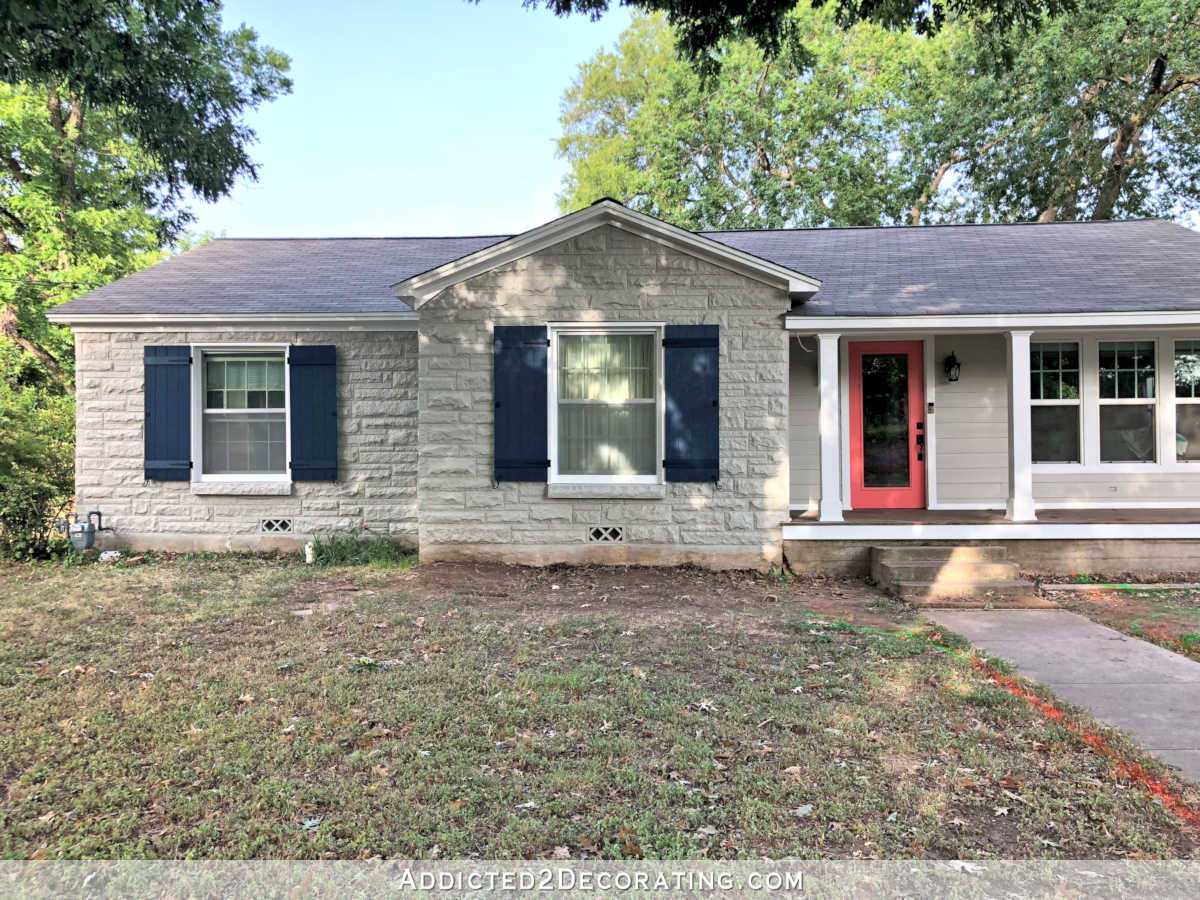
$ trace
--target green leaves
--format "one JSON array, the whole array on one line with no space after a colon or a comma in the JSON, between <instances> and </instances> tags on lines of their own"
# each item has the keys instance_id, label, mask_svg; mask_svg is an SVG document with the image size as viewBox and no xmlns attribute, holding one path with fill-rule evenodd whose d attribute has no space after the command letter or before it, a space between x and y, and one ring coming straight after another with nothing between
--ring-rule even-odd
<instances>
[{"instance_id":1,"label":"green leaves","mask_svg":"<svg viewBox=\"0 0 1200 900\"><path fill-rule=\"evenodd\" d=\"M862 23L848 27L833 3L798 4L788 19L806 54L769 57L751 40L726 40L714 50L720 71L707 80L675 55L674 37L664 16L638 15L615 47L586 61L562 99L560 153L571 163L559 204L565 212L607 195L687 228L701 229L1166 216L1182 218L1200 209L1200 43L1200 0L1079 0L1078 5L1055 4L1056 14L1032 24L1019 3L997 4L990 15L948 21L931 37ZM887 3L864 5L863 19L879 18Z\"/></svg>"},{"instance_id":2,"label":"green leaves","mask_svg":"<svg viewBox=\"0 0 1200 900\"><path fill-rule=\"evenodd\" d=\"M71 450L74 421L74 403L71 397L45 397L33 389L15 390L0 380L0 555L24 559L45 557L51 550L51 527L70 499L73 489L73 456Z\"/></svg>"},{"instance_id":3,"label":"green leaves","mask_svg":"<svg viewBox=\"0 0 1200 900\"><path fill-rule=\"evenodd\" d=\"M209 202L227 193L237 177L254 177L256 169L247 152L255 134L240 121L244 112L291 90L287 57L270 47L259 47L256 32L245 26L226 32L220 26L221 3L210 0L129 0L116 4L103 0L19 2L0 0L0 81L60 86L90 106L121 110L123 126L157 168L163 195L177 200L186 188Z\"/></svg>"},{"instance_id":4,"label":"green leaves","mask_svg":"<svg viewBox=\"0 0 1200 900\"><path fill-rule=\"evenodd\" d=\"M583 206L600 196L612 195L643 211L692 229L784 227L794 225L869 225L902 220L918 191L906 159L897 155L910 88L934 79L938 45L869 25L844 31L834 22L832 11L798 7L792 19L814 61L809 69L791 59L769 59L751 42L724 45L719 75L705 82L689 64L674 59L671 35L662 17L637 16L612 53L603 52L581 66L579 76L562 100L560 152L572 165L559 202L564 211Z\"/></svg>"}]
</instances>

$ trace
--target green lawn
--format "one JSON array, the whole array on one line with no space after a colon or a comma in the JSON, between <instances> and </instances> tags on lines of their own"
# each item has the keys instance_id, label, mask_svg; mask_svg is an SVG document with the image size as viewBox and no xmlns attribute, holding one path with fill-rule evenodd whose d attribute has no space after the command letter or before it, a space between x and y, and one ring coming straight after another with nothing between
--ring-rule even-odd
<instances>
[{"instance_id":1,"label":"green lawn","mask_svg":"<svg viewBox=\"0 0 1200 900\"><path fill-rule=\"evenodd\" d=\"M305 568L295 559L231 557L152 560L140 565L0 569L0 766L6 794L0 814L0 855L7 857L542 857L565 853L606 857L1085 857L1198 856L1200 844L1163 808L1073 737L979 675L969 663L912 638L858 633L809 613L871 592L835 583L784 584L748 576L468 567ZM1161 772L1134 748L1114 738L1123 751ZM1198 790L1170 780L1194 804Z\"/></svg>"}]
</instances>

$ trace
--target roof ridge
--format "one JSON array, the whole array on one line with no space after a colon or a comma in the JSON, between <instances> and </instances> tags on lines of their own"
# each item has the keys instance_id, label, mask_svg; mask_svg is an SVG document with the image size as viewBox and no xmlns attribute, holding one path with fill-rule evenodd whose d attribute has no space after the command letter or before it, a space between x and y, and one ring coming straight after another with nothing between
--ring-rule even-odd
<instances>
[{"instance_id":1,"label":"roof ridge","mask_svg":"<svg viewBox=\"0 0 1200 900\"><path fill-rule=\"evenodd\" d=\"M813 226L758 229L747 228L739 229L719 229L694 232L703 235L741 233L750 234L765 234L787 232L820 232L845 230L866 231L901 230L918 230L962 228L1049 226L1100 225L1125 224L1148 222L1165 222L1169 224L1180 224L1160 216L1129 219L1092 220L1077 220L1046 222L1034 221L1018 222L956 223L937 223L925 225L898 224L894 225L840 226Z\"/></svg>"}]
</instances>

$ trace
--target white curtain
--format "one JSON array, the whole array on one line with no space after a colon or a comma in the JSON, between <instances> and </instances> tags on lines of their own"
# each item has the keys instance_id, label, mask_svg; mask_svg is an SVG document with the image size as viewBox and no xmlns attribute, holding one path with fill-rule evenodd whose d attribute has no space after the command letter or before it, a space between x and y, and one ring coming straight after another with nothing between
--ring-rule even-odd
<instances>
[{"instance_id":1,"label":"white curtain","mask_svg":"<svg viewBox=\"0 0 1200 900\"><path fill-rule=\"evenodd\" d=\"M603 335L561 335L559 345L558 457L560 474L581 475L653 475L656 470L656 414L653 334L617 334Z\"/></svg>"}]
</instances>

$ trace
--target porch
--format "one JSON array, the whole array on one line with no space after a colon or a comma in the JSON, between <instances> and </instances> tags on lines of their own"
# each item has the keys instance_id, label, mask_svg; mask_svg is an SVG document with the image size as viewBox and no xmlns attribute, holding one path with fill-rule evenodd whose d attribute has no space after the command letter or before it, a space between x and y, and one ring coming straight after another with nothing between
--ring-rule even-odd
<instances>
[{"instance_id":1,"label":"porch","mask_svg":"<svg viewBox=\"0 0 1200 900\"><path fill-rule=\"evenodd\" d=\"M958 316L845 318L793 315L786 322L794 338L790 384L791 518L783 524L785 541L939 541L1200 540L1200 329L1175 312L1096 316ZM908 359L890 363L893 381L868 387L863 355ZM890 490L873 491L866 471L875 459L877 482ZM875 403L875 435L869 434L870 404ZM894 393L907 397L907 406L893 402ZM882 434L893 445L880 447Z\"/></svg>"},{"instance_id":2,"label":"porch","mask_svg":"<svg viewBox=\"0 0 1200 900\"><path fill-rule=\"evenodd\" d=\"M821 522L816 511L795 511L782 528L784 552L791 570L799 574L832 573L860 577L870 575L872 547L939 545L957 548L984 546L1002 548L1002 554L1022 571L1049 574L1087 573L1115 580L1134 572L1141 577L1200 572L1200 508L1076 508L1039 510L1036 522L1013 522L1002 509L944 510L845 510L841 522Z\"/></svg>"},{"instance_id":3,"label":"porch","mask_svg":"<svg viewBox=\"0 0 1200 900\"><path fill-rule=\"evenodd\" d=\"M1015 522L1001 509L896 509L843 510L841 522L822 521L817 510L795 510L783 525L784 540L867 540L876 541L909 540L943 541L1092 539L1096 540L1157 539L1200 539L1200 507L1194 508L1099 508L1041 509L1034 522Z\"/></svg>"}]
</instances>

